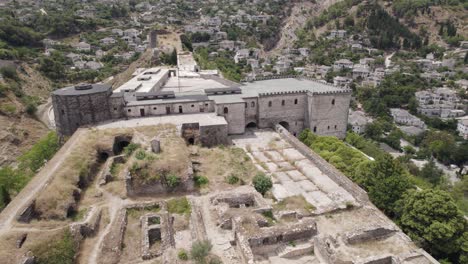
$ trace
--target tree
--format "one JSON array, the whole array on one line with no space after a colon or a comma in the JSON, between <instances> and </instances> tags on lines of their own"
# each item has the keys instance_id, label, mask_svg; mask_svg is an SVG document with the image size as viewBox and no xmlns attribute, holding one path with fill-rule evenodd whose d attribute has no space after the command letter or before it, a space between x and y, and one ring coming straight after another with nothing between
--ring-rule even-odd
<instances>
[{"instance_id":1,"label":"tree","mask_svg":"<svg viewBox=\"0 0 468 264\"><path fill-rule=\"evenodd\" d=\"M364 163L358 167L355 178L357 182L361 185L368 191L369 197L375 205L389 215L393 215L396 211L397 201L401 199L406 190L410 188L410 182L405 174L407 173L399 162L393 159L389 154L380 156L373 162Z\"/></svg>"},{"instance_id":2,"label":"tree","mask_svg":"<svg viewBox=\"0 0 468 264\"><path fill-rule=\"evenodd\" d=\"M433 159L430 159L423 167L420 172L420 176L428 180L431 184L436 185L438 184L443 176L443 171L437 167Z\"/></svg>"},{"instance_id":3,"label":"tree","mask_svg":"<svg viewBox=\"0 0 468 264\"><path fill-rule=\"evenodd\" d=\"M455 150L452 154L452 157L451 157L453 164L457 165L459 167L459 171L458 174L461 175L462 175L464 167L468 162L468 141L465 141L458 146L457 146Z\"/></svg>"},{"instance_id":4,"label":"tree","mask_svg":"<svg viewBox=\"0 0 468 264\"><path fill-rule=\"evenodd\" d=\"M365 129L365 133L364 135L368 138L375 140L379 140L380 139L383 132L383 129L379 122L373 122L368 124L367 124Z\"/></svg>"},{"instance_id":5,"label":"tree","mask_svg":"<svg viewBox=\"0 0 468 264\"><path fill-rule=\"evenodd\" d=\"M272 187L272 183L271 179L264 174L260 173L253 178L252 182L256 190L263 195Z\"/></svg>"},{"instance_id":6,"label":"tree","mask_svg":"<svg viewBox=\"0 0 468 264\"><path fill-rule=\"evenodd\" d=\"M445 164L449 164L451 159L452 154L456 148L455 140L454 136L449 133L442 131L430 131L427 135L422 142L422 147L429 149L433 156L440 161Z\"/></svg>"},{"instance_id":7,"label":"tree","mask_svg":"<svg viewBox=\"0 0 468 264\"><path fill-rule=\"evenodd\" d=\"M407 193L401 203L401 215L400 222L403 229L410 237L437 258L450 258L451 261L456 262L459 254L462 241L462 237L466 228L466 221L449 194L440 190L426 189L419 191L414 191Z\"/></svg>"}]
</instances>

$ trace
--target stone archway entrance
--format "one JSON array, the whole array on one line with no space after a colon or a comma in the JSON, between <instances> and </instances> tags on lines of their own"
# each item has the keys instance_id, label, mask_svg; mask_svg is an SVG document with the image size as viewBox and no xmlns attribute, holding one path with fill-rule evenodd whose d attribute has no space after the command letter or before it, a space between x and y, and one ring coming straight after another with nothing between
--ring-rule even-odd
<instances>
[{"instance_id":1,"label":"stone archway entrance","mask_svg":"<svg viewBox=\"0 0 468 264\"><path fill-rule=\"evenodd\" d=\"M283 122L278 123L285 128L285 129L289 131L289 127L290 129L289 124L289 123L285 121L281 121Z\"/></svg>"},{"instance_id":2,"label":"stone archway entrance","mask_svg":"<svg viewBox=\"0 0 468 264\"><path fill-rule=\"evenodd\" d=\"M254 122L249 122L246 126L246 128L251 129L256 129L257 128L257 124Z\"/></svg>"}]
</instances>

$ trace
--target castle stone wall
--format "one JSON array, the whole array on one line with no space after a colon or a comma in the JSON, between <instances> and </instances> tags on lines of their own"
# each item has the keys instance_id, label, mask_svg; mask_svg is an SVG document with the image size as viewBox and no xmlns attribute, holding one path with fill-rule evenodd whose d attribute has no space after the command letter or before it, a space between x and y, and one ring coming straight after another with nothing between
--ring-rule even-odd
<instances>
[{"instance_id":1,"label":"castle stone wall","mask_svg":"<svg viewBox=\"0 0 468 264\"><path fill-rule=\"evenodd\" d=\"M228 124L228 134L243 134L245 131L246 122L245 124L245 103L232 103L220 104L216 104L216 113L220 116L224 116ZM225 113L225 109L227 109L227 113Z\"/></svg>"},{"instance_id":2,"label":"castle stone wall","mask_svg":"<svg viewBox=\"0 0 468 264\"><path fill-rule=\"evenodd\" d=\"M351 97L351 93L348 92L344 93L322 94L316 94L308 93L308 113L310 129L319 135L334 136L339 138L343 138L346 136L346 132L349 107Z\"/></svg>"},{"instance_id":3,"label":"castle stone wall","mask_svg":"<svg viewBox=\"0 0 468 264\"><path fill-rule=\"evenodd\" d=\"M228 126L226 125L210 125L208 126L200 126L200 142L203 146L207 147L211 147L219 145L223 145L228 143Z\"/></svg>"},{"instance_id":4,"label":"castle stone wall","mask_svg":"<svg viewBox=\"0 0 468 264\"><path fill-rule=\"evenodd\" d=\"M273 126L281 122L287 122L288 128L292 133L298 133L304 129L305 111L307 108L307 97L305 93L298 93L296 94L264 95L260 96L258 100L259 110L259 128L275 127Z\"/></svg>"},{"instance_id":5,"label":"castle stone wall","mask_svg":"<svg viewBox=\"0 0 468 264\"><path fill-rule=\"evenodd\" d=\"M89 93L81 95L68 95L52 94L52 100L54 111L56 126L59 134L66 135L70 135L80 127L84 125L93 124L111 119L111 116L109 102L109 97L111 93L110 89L103 92Z\"/></svg>"}]
</instances>

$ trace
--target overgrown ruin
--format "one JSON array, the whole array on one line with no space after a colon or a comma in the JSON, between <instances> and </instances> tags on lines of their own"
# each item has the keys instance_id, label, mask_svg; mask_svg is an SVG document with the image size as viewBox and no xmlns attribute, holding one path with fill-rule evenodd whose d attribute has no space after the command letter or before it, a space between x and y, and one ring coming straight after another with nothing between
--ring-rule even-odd
<instances>
[{"instance_id":1,"label":"overgrown ruin","mask_svg":"<svg viewBox=\"0 0 468 264\"><path fill-rule=\"evenodd\" d=\"M6 243L0 255L8 263L42 263L45 254L40 245L54 241L71 241L76 263L106 264L137 263L153 260L163 263L182 263L180 255L185 251L188 256L192 246L198 241L211 241L212 248L206 258L219 259L224 263L322 263L337 264L438 263L418 247L394 224L370 203L365 192L301 143L281 125L276 130L251 130L248 135L231 137L232 144L208 148L201 145L192 128L163 124L154 126L119 129L81 129L70 139L69 150L62 156L56 156L44 170L50 170L54 177L18 211L11 223L11 228L0 233ZM273 182L272 189L265 198L251 186L252 177L260 173L270 176ZM62 167L51 168L58 158Z\"/></svg>"}]
</instances>

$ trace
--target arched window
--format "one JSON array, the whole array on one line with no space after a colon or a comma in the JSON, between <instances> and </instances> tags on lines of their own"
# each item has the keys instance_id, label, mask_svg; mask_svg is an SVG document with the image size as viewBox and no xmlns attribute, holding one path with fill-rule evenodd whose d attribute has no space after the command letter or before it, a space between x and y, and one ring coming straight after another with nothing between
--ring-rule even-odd
<instances>
[{"instance_id":1,"label":"arched window","mask_svg":"<svg viewBox=\"0 0 468 264\"><path fill-rule=\"evenodd\" d=\"M255 102L251 102L251 107L255 107Z\"/></svg>"},{"instance_id":2,"label":"arched window","mask_svg":"<svg viewBox=\"0 0 468 264\"><path fill-rule=\"evenodd\" d=\"M315 126L314 125L313 132L317 132L317 127Z\"/></svg>"},{"instance_id":3,"label":"arched window","mask_svg":"<svg viewBox=\"0 0 468 264\"><path fill-rule=\"evenodd\" d=\"M157 110L157 107L153 107L153 110Z\"/></svg>"},{"instance_id":4,"label":"arched window","mask_svg":"<svg viewBox=\"0 0 468 264\"><path fill-rule=\"evenodd\" d=\"M224 114L228 114L228 108L226 107L225 106L223 110Z\"/></svg>"},{"instance_id":5,"label":"arched window","mask_svg":"<svg viewBox=\"0 0 468 264\"><path fill-rule=\"evenodd\" d=\"M298 99L295 99L294 102L294 104L298 104Z\"/></svg>"},{"instance_id":6,"label":"arched window","mask_svg":"<svg viewBox=\"0 0 468 264\"><path fill-rule=\"evenodd\" d=\"M337 125L334 126L335 130L337 129Z\"/></svg>"},{"instance_id":7,"label":"arched window","mask_svg":"<svg viewBox=\"0 0 468 264\"><path fill-rule=\"evenodd\" d=\"M283 101L281 103L283 107L285 104L285 100L281 100Z\"/></svg>"},{"instance_id":8,"label":"arched window","mask_svg":"<svg viewBox=\"0 0 468 264\"><path fill-rule=\"evenodd\" d=\"M335 105L335 99L332 99L332 105Z\"/></svg>"},{"instance_id":9,"label":"arched window","mask_svg":"<svg viewBox=\"0 0 468 264\"><path fill-rule=\"evenodd\" d=\"M271 107L272 106L272 102L270 101L269 100L268 106Z\"/></svg>"},{"instance_id":10,"label":"arched window","mask_svg":"<svg viewBox=\"0 0 468 264\"><path fill-rule=\"evenodd\" d=\"M180 107L177 109L179 109L179 113L183 113L183 109L182 106L178 106Z\"/></svg>"},{"instance_id":11,"label":"arched window","mask_svg":"<svg viewBox=\"0 0 468 264\"><path fill-rule=\"evenodd\" d=\"M327 130L330 130L330 126L327 126Z\"/></svg>"}]
</instances>

